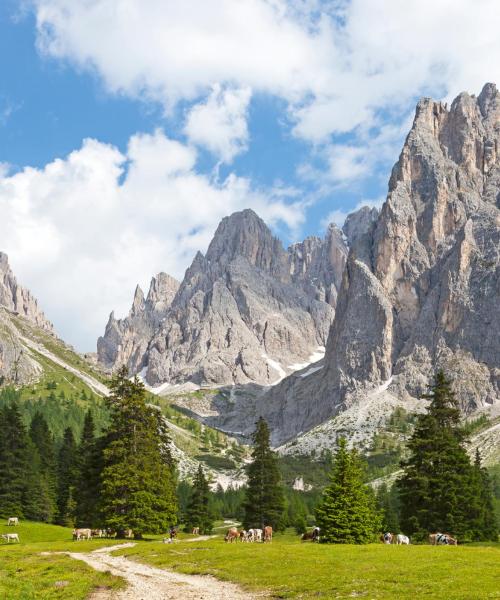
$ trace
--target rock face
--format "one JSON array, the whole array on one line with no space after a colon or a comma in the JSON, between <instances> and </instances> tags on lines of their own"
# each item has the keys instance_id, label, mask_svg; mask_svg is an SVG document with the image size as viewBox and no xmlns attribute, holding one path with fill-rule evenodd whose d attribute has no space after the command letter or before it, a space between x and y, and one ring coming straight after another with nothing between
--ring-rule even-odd
<instances>
[{"instance_id":1,"label":"rock face","mask_svg":"<svg viewBox=\"0 0 500 600\"><path fill-rule=\"evenodd\" d=\"M112 312L107 323L104 336L99 338L97 344L98 360L105 368L110 369L126 365L131 373L137 373L144 368L147 358L147 350L149 342L161 321L165 316L179 288L179 282L166 273L161 273L152 278L148 294L146 299L140 285L136 288L132 306L127 317L123 319L117 320Z\"/></svg>"},{"instance_id":2,"label":"rock face","mask_svg":"<svg viewBox=\"0 0 500 600\"><path fill-rule=\"evenodd\" d=\"M40 367L24 348L19 335L19 331L12 320L17 316L23 317L31 323L49 333L53 334L53 327L39 308L37 301L28 290L19 285L9 265L7 254L0 252L0 381L6 381L16 384L29 381L39 373Z\"/></svg>"},{"instance_id":3,"label":"rock face","mask_svg":"<svg viewBox=\"0 0 500 600\"><path fill-rule=\"evenodd\" d=\"M347 249L338 228L329 228L325 239L309 238L286 251L262 220L252 210L244 210L222 220L205 255L197 253L170 305L166 302L160 318L153 321L146 317L140 292L136 292L134 307L126 319L118 321L111 315L104 337L97 342L100 362L112 368L126 361L134 373L146 367L146 381L152 385L192 382L198 385L215 385L256 382L266 385L280 380L288 373L307 363L318 348L324 346L333 317L338 285L345 264Z\"/></svg>"},{"instance_id":4,"label":"rock face","mask_svg":"<svg viewBox=\"0 0 500 600\"><path fill-rule=\"evenodd\" d=\"M253 414L263 414L271 423L275 444L281 443L376 394L391 394L403 400L419 397L426 388L435 367L442 367L455 379L455 389L465 414L500 401L500 96L494 84L487 84L477 98L464 93L457 97L450 107L428 99L419 101L413 125L391 175L387 199L377 218L357 219L364 226L354 227L355 217L346 223L346 233L352 241L322 368L292 375L252 403ZM235 408L230 424L236 431L248 426L244 405Z\"/></svg>"},{"instance_id":5,"label":"rock face","mask_svg":"<svg viewBox=\"0 0 500 600\"><path fill-rule=\"evenodd\" d=\"M4 253L0 251L0 305L13 312L25 317L34 324L50 332L53 332L53 326L48 320L38 306L38 303L29 290L19 285L9 265L8 256Z\"/></svg>"}]
</instances>

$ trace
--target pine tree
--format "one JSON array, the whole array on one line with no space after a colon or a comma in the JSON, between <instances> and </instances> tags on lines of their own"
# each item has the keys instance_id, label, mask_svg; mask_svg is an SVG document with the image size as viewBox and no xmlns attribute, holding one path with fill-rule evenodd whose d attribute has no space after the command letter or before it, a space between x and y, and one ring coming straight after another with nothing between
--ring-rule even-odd
<instances>
[{"instance_id":1,"label":"pine tree","mask_svg":"<svg viewBox=\"0 0 500 600\"><path fill-rule=\"evenodd\" d=\"M197 473L193 482L190 499L186 511L186 530L189 531L194 527L198 527L201 534L207 534L211 533L213 526L213 522L210 507L210 493L209 486L201 465L199 465Z\"/></svg>"},{"instance_id":2,"label":"pine tree","mask_svg":"<svg viewBox=\"0 0 500 600\"><path fill-rule=\"evenodd\" d=\"M49 522L53 520L56 508L57 487L56 460L54 442L53 436L43 415L37 411L32 419L30 427L30 437L32 442L38 453L38 459L32 451L32 475L39 479L40 495L37 502L39 509L32 507L31 511L38 513L37 520Z\"/></svg>"},{"instance_id":3,"label":"pine tree","mask_svg":"<svg viewBox=\"0 0 500 600\"><path fill-rule=\"evenodd\" d=\"M372 542L381 527L381 519L375 507L375 500L372 491L364 482L364 469L358 453L354 450L348 451L346 438L340 438L330 478L330 483L324 491L322 499L316 510L317 525L321 528L321 541L325 543L349 543L362 544Z\"/></svg>"},{"instance_id":4,"label":"pine tree","mask_svg":"<svg viewBox=\"0 0 500 600\"><path fill-rule=\"evenodd\" d=\"M97 527L100 523L100 517L98 507L98 503L100 480L100 473L102 469L102 442L95 437L95 426L93 416L91 410L88 410L85 416L83 428L80 443L78 450L78 469L77 482L78 492L74 500L75 504L75 516L76 526L81 527Z\"/></svg>"},{"instance_id":5,"label":"pine tree","mask_svg":"<svg viewBox=\"0 0 500 600\"><path fill-rule=\"evenodd\" d=\"M28 434L22 421L20 412L16 402L10 404L3 407L0 411L0 420L1 424L0 431L0 515L4 517L15 516L24 518L24 503L26 492L26 476L28 471L30 455L30 446Z\"/></svg>"},{"instance_id":6,"label":"pine tree","mask_svg":"<svg viewBox=\"0 0 500 600\"><path fill-rule=\"evenodd\" d=\"M476 452L471 481L471 501L468 508L468 515L472 522L472 527L474 539L482 541L487 540L498 541L498 529L495 511L493 491L492 483L488 471L481 464L480 450L476 448Z\"/></svg>"},{"instance_id":7,"label":"pine tree","mask_svg":"<svg viewBox=\"0 0 500 600\"><path fill-rule=\"evenodd\" d=\"M394 486L388 488L387 484L382 483L377 490L376 495L376 503L382 517L382 530L385 532L399 532L400 528L399 523L399 500L396 487Z\"/></svg>"},{"instance_id":8,"label":"pine tree","mask_svg":"<svg viewBox=\"0 0 500 600\"><path fill-rule=\"evenodd\" d=\"M69 427L64 430L63 441L58 456L58 485L56 522L61 525L70 526L74 526L74 514L73 510L74 494L74 489L77 478L77 448L72 429Z\"/></svg>"},{"instance_id":9,"label":"pine tree","mask_svg":"<svg viewBox=\"0 0 500 600\"><path fill-rule=\"evenodd\" d=\"M283 528L285 505L284 492L281 480L281 475L275 453L270 449L270 432L266 422L261 416L257 421L253 439L252 461L248 467L248 482L246 492L244 524L245 528L262 528L268 525L272 526L275 531Z\"/></svg>"},{"instance_id":10,"label":"pine tree","mask_svg":"<svg viewBox=\"0 0 500 600\"><path fill-rule=\"evenodd\" d=\"M111 412L111 423L106 436L103 458L103 470L101 474L101 506L105 524L118 531L121 536L125 529L131 528L136 538L142 537L143 533L160 533L176 522L177 504L175 494L175 475L172 465L167 463L169 452L165 447L166 437L158 428L160 417L158 408L146 405L144 385L136 378L132 381L128 380L126 368L122 368L113 379L111 385L111 394L107 401Z\"/></svg>"},{"instance_id":11,"label":"pine tree","mask_svg":"<svg viewBox=\"0 0 500 600\"><path fill-rule=\"evenodd\" d=\"M441 369L436 374L430 393L424 397L431 400L426 413L418 418L414 433L408 444L410 455L408 459L402 462L404 473L397 483L401 502L401 529L417 539L426 537L429 532L444 531L456 536L463 541L482 538L481 528L478 524L478 514L481 510L481 492L482 486L478 481L478 471L474 469L465 448L465 436L460 424L460 412L457 401L451 389L451 384Z\"/></svg>"}]
</instances>

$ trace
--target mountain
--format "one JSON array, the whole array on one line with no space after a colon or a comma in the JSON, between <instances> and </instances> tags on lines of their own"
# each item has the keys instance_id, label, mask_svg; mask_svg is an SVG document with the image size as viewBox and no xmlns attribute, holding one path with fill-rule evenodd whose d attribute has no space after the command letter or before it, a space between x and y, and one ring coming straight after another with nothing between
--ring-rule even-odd
<instances>
[{"instance_id":1,"label":"mountain","mask_svg":"<svg viewBox=\"0 0 500 600\"><path fill-rule=\"evenodd\" d=\"M166 273L160 273L152 278L148 294L146 299L140 285L136 288L132 306L127 317L123 319L117 320L112 312L107 323L104 335L98 339L97 345L98 359L101 365L108 369L112 369L116 366L126 365L131 373L139 373L145 365L147 349L150 340L170 306L180 285L178 281Z\"/></svg>"},{"instance_id":2,"label":"mountain","mask_svg":"<svg viewBox=\"0 0 500 600\"><path fill-rule=\"evenodd\" d=\"M151 385L192 383L198 385L244 384L254 382L266 385L280 380L287 374L319 357L326 340L336 304L337 290L348 252L340 229L330 227L324 240L312 237L286 250L261 219L251 210L244 210L223 219L216 231L205 256L198 252L174 296L165 300L160 319L152 320L146 303L137 298L127 319L118 322L111 316L104 335L98 342L98 360L107 367L115 368L126 361L133 373L144 369L146 381Z\"/></svg>"},{"instance_id":3,"label":"mountain","mask_svg":"<svg viewBox=\"0 0 500 600\"><path fill-rule=\"evenodd\" d=\"M418 102L414 122L390 178L387 198L379 214L368 209L347 219L343 233L349 237L349 253L337 299L335 318L330 329L324 360L290 375L272 388L234 391L215 396L203 404L204 420L214 426L246 436L251 432L256 415L261 414L270 422L274 446L284 445L282 451L303 450L332 446L339 431L368 446L373 435L399 407L410 413L423 410L424 404L419 398L426 390L435 368L440 366L453 378L456 393L465 416L485 413L493 416L500 412L500 187L500 95L494 84L487 84L477 98L463 92L449 106L427 98Z\"/></svg>"}]
</instances>

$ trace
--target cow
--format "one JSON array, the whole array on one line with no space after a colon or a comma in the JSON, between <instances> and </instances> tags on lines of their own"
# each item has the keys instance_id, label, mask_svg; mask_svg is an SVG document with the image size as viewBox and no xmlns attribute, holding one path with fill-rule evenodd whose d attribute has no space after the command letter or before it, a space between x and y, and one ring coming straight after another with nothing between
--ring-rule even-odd
<instances>
[{"instance_id":1,"label":"cow","mask_svg":"<svg viewBox=\"0 0 500 600\"><path fill-rule=\"evenodd\" d=\"M105 537L108 538L114 538L116 535L116 531L110 528L108 528L104 530Z\"/></svg>"},{"instance_id":2,"label":"cow","mask_svg":"<svg viewBox=\"0 0 500 600\"><path fill-rule=\"evenodd\" d=\"M225 542L231 542L231 543L238 540L239 536L239 534L237 528L233 527L231 527L227 532L225 536Z\"/></svg>"},{"instance_id":3,"label":"cow","mask_svg":"<svg viewBox=\"0 0 500 600\"><path fill-rule=\"evenodd\" d=\"M264 537L263 541L266 542L272 542L273 533L273 529L272 526L265 526L264 529Z\"/></svg>"},{"instance_id":4,"label":"cow","mask_svg":"<svg viewBox=\"0 0 500 600\"><path fill-rule=\"evenodd\" d=\"M125 537L125 538L129 538L129 539L133 537L133 530L131 529L127 529L124 531Z\"/></svg>"},{"instance_id":5,"label":"cow","mask_svg":"<svg viewBox=\"0 0 500 600\"><path fill-rule=\"evenodd\" d=\"M247 538L247 531L245 530L240 530L238 536L239 534L239 540L240 542L244 542L248 541Z\"/></svg>"},{"instance_id":6,"label":"cow","mask_svg":"<svg viewBox=\"0 0 500 600\"><path fill-rule=\"evenodd\" d=\"M15 526L19 525L19 518L17 517L9 517L7 521L7 526Z\"/></svg>"},{"instance_id":7,"label":"cow","mask_svg":"<svg viewBox=\"0 0 500 600\"><path fill-rule=\"evenodd\" d=\"M103 530L101 529L92 529L91 532L91 536L97 538L101 538L105 535Z\"/></svg>"},{"instance_id":8,"label":"cow","mask_svg":"<svg viewBox=\"0 0 500 600\"><path fill-rule=\"evenodd\" d=\"M263 530L261 529L254 529L253 532L253 541L256 542L261 542L263 539Z\"/></svg>"},{"instance_id":9,"label":"cow","mask_svg":"<svg viewBox=\"0 0 500 600\"><path fill-rule=\"evenodd\" d=\"M19 537L20 536L16 533L10 533L6 534L2 534L1 538L7 541L7 543L10 543L11 539L14 542L20 542Z\"/></svg>"},{"instance_id":10,"label":"cow","mask_svg":"<svg viewBox=\"0 0 500 600\"><path fill-rule=\"evenodd\" d=\"M320 533L320 528L318 527L314 527L312 531L308 532L305 532L301 537L301 541L311 541L313 542L318 541L319 543Z\"/></svg>"},{"instance_id":11,"label":"cow","mask_svg":"<svg viewBox=\"0 0 500 600\"><path fill-rule=\"evenodd\" d=\"M401 534L397 534L396 539L396 544L399 545L409 545L410 543L408 536Z\"/></svg>"},{"instance_id":12,"label":"cow","mask_svg":"<svg viewBox=\"0 0 500 600\"><path fill-rule=\"evenodd\" d=\"M199 527L193 527L192 530L192 534L195 535L199 535Z\"/></svg>"},{"instance_id":13,"label":"cow","mask_svg":"<svg viewBox=\"0 0 500 600\"><path fill-rule=\"evenodd\" d=\"M382 534L380 538L381 541L385 544L390 544L393 542L393 538L394 538L393 534L389 532L385 532L387 533Z\"/></svg>"},{"instance_id":14,"label":"cow","mask_svg":"<svg viewBox=\"0 0 500 600\"><path fill-rule=\"evenodd\" d=\"M74 529L73 532L73 540L78 541L82 539L86 539L89 540L92 538L92 534L91 529L86 528L83 528L79 529Z\"/></svg>"},{"instance_id":15,"label":"cow","mask_svg":"<svg viewBox=\"0 0 500 600\"><path fill-rule=\"evenodd\" d=\"M435 533L429 535L429 543L432 545L457 545L458 543L457 539L453 538L451 535L442 533Z\"/></svg>"}]
</instances>

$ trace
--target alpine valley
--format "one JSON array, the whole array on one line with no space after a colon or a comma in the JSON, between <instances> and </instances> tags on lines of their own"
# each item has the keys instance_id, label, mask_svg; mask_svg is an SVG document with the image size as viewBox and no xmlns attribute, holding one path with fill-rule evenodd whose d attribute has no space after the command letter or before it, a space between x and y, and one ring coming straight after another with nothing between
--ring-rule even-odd
<instances>
[{"instance_id":1,"label":"alpine valley","mask_svg":"<svg viewBox=\"0 0 500 600\"><path fill-rule=\"evenodd\" d=\"M147 295L137 286L129 314L117 320L113 312L97 345L97 356L81 356L59 339L31 294L17 283L4 254L0 254L0 374L4 388L17 388L27 408L39 402L64 404L80 428L85 406L92 402L105 420L102 402L108 376L123 365L144 380L152 399L164 412L183 474L193 473L199 461L206 463L218 483L240 485L249 439L259 415L271 425L272 441L289 473L287 482L300 490L314 484L314 464L333 448L340 432L368 456L374 477L395 472L415 415L426 407L423 398L435 369L441 367L453 379L455 391L471 433L471 453L479 446L485 464L495 465L500 459L500 94L494 84L486 84L478 97L462 92L450 106L425 98L418 103L413 124L390 177L387 198L380 210L364 207L348 216L342 229L331 223L323 238L310 237L285 249L260 217L248 209L222 219L205 254L197 253L181 282L162 272L153 277Z\"/></svg>"}]
</instances>

